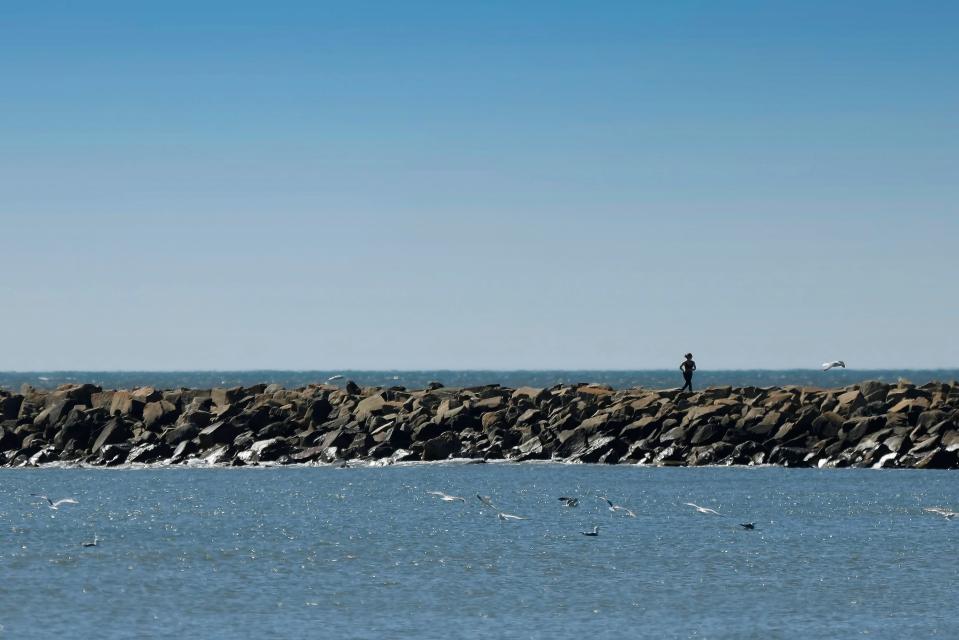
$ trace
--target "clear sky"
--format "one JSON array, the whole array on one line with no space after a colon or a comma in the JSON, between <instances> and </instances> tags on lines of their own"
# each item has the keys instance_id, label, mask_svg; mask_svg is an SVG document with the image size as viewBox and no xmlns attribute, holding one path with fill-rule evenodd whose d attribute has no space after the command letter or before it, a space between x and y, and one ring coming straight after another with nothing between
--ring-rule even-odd
<instances>
[{"instance_id":1,"label":"clear sky","mask_svg":"<svg viewBox=\"0 0 959 640\"><path fill-rule=\"evenodd\" d=\"M809 1L437 2L54 2L6 0L0 9L0 369L485 368L673 368L687 349L706 368L816 367L824 359L843 358L854 368L959 366L959 3Z\"/></svg>"}]
</instances>

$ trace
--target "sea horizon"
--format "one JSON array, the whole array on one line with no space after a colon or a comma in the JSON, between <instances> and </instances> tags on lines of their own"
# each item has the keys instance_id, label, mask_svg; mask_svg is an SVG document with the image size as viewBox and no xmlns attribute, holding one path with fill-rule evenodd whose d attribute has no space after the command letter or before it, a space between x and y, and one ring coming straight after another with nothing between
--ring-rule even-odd
<instances>
[{"instance_id":1,"label":"sea horizon","mask_svg":"<svg viewBox=\"0 0 959 640\"><path fill-rule=\"evenodd\" d=\"M436 382L448 387L468 387L495 384L508 387L525 386L548 387L560 384L589 383L608 385L616 389L640 387L663 389L682 385L682 377L678 369L327 369L304 370L290 369L227 369L185 370L62 370L0 371L0 388L15 390L26 384L39 389L51 389L63 384L89 383L116 389L149 386L164 388L197 388L247 386L264 383L291 388L326 382L341 384L351 381L363 386L420 388ZM787 368L783 369L701 369L693 376L696 387L723 386L783 386L790 385L835 388L872 380L888 383L904 380L918 385L959 380L959 368L912 369L898 368L854 369L834 369L830 370Z\"/></svg>"}]
</instances>

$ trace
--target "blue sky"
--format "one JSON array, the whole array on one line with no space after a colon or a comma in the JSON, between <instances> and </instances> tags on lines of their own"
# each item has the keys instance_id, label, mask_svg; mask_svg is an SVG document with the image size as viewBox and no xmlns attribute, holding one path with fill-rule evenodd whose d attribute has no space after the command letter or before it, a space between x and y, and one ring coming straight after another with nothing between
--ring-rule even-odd
<instances>
[{"instance_id":1,"label":"blue sky","mask_svg":"<svg viewBox=\"0 0 959 640\"><path fill-rule=\"evenodd\" d=\"M4 300L0 369L475 368L663 368L676 366L687 349L707 368L813 367L825 359L844 358L854 368L959 366L956 239L959 235L959 84L959 4L943 2L233 2L5 2L0 13L0 300Z\"/></svg>"}]
</instances>

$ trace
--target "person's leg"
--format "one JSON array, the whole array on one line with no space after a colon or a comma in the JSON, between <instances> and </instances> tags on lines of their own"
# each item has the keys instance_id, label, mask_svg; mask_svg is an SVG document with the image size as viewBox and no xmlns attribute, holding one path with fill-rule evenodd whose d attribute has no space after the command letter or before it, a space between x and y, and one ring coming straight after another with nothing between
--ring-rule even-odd
<instances>
[{"instance_id":1,"label":"person's leg","mask_svg":"<svg viewBox=\"0 0 959 640\"><path fill-rule=\"evenodd\" d=\"M685 391L688 387L690 391L692 391L691 382L692 376L689 374L685 374L684 372L684 379L685 383L681 389L680 391Z\"/></svg>"}]
</instances>

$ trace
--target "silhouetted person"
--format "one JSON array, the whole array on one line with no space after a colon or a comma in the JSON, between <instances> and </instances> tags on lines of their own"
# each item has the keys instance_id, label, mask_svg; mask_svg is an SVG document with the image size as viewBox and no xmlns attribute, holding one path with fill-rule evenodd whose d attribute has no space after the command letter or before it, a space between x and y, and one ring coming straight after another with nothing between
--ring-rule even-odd
<instances>
[{"instance_id":1,"label":"silhouetted person","mask_svg":"<svg viewBox=\"0 0 959 640\"><path fill-rule=\"evenodd\" d=\"M679 367L683 374L685 382L684 386L679 390L682 392L688 388L691 393L692 391L692 381L693 373L696 369L696 365L692 358L692 353L687 353L684 360Z\"/></svg>"}]
</instances>

